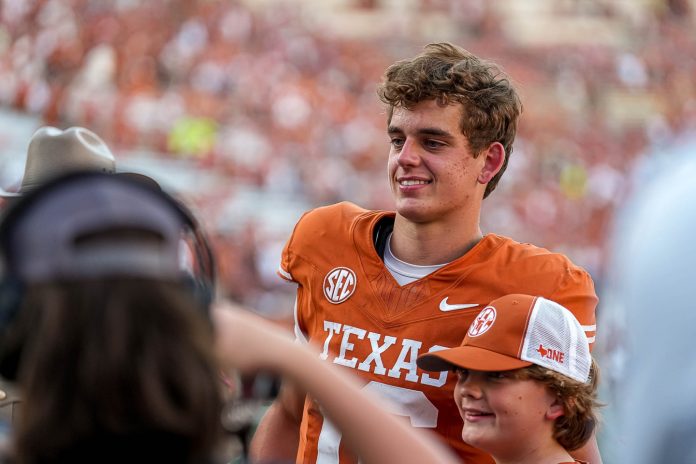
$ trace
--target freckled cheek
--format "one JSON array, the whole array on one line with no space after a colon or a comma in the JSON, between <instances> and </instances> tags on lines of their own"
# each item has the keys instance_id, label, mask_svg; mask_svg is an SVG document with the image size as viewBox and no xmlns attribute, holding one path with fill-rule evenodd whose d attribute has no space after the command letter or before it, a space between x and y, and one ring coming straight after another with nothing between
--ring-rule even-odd
<instances>
[{"instance_id":1,"label":"freckled cheek","mask_svg":"<svg viewBox=\"0 0 696 464\"><path fill-rule=\"evenodd\" d=\"M515 417L520 416L520 410L523 406L523 404L525 401L522 395L518 395L516 399L515 404L512 405L512 410L507 410L506 412L508 416L513 416Z\"/></svg>"},{"instance_id":2,"label":"freckled cheek","mask_svg":"<svg viewBox=\"0 0 696 464\"><path fill-rule=\"evenodd\" d=\"M523 406L524 400L522 396L517 396L519 397L510 398L499 403L498 402L497 408L496 415L503 419L512 417L516 417L520 415L520 411L523 410Z\"/></svg>"},{"instance_id":3,"label":"freckled cheek","mask_svg":"<svg viewBox=\"0 0 696 464\"><path fill-rule=\"evenodd\" d=\"M460 190L466 191L470 189L472 185L476 181L471 170L471 166L461 163L463 164L458 164L448 167L443 168L446 176L448 176L448 182L454 187Z\"/></svg>"}]
</instances>

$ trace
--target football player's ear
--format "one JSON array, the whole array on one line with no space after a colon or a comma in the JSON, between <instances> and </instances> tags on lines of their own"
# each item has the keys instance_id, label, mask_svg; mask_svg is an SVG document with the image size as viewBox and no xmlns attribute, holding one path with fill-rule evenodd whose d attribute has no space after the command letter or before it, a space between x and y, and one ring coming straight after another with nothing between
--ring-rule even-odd
<instances>
[{"instance_id":1,"label":"football player's ear","mask_svg":"<svg viewBox=\"0 0 696 464\"><path fill-rule=\"evenodd\" d=\"M484 163L477 179L479 183L486 184L499 172L503 165L505 160L505 150L501 143L497 142L493 142L487 149L483 150L479 156L484 158Z\"/></svg>"}]
</instances>

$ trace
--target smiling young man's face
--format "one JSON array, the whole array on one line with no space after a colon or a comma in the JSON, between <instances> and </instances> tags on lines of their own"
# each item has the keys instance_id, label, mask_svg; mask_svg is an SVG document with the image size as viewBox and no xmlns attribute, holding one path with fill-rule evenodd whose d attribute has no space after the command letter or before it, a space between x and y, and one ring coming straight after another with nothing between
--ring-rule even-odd
<instances>
[{"instance_id":1,"label":"smiling young man's face","mask_svg":"<svg viewBox=\"0 0 696 464\"><path fill-rule=\"evenodd\" d=\"M408 109L400 107L394 108L388 131L391 146L388 164L388 172L392 194L395 200L397 213L413 222L421 223L447 219L480 204L485 186L479 180L487 158L483 153L476 158L470 150L467 138L462 134L460 125L463 107L458 103L441 106L434 100L425 100Z\"/></svg>"},{"instance_id":2,"label":"smiling young man's face","mask_svg":"<svg viewBox=\"0 0 696 464\"><path fill-rule=\"evenodd\" d=\"M517 378L514 371L492 372L483 372L463 369L456 372L458 377L454 392L454 399L463 420L462 440L495 456L519 453L518 449L533 444L534 439L552 440L553 426L554 420L563 413L562 405L557 402L554 394L543 384L534 380Z\"/></svg>"}]
</instances>

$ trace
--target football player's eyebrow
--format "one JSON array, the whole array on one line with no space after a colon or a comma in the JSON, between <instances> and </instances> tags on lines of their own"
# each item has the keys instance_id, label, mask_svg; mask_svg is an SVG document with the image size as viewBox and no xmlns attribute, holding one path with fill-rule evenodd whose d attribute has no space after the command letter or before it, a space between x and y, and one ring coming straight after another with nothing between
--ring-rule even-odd
<instances>
[{"instance_id":1,"label":"football player's eyebrow","mask_svg":"<svg viewBox=\"0 0 696 464\"><path fill-rule=\"evenodd\" d=\"M418 130L417 133L420 135L432 136L436 136L442 138L453 138L452 134L444 130L438 128L432 127L426 127ZM388 134L402 134L403 130L396 126L390 125L387 130Z\"/></svg>"}]
</instances>

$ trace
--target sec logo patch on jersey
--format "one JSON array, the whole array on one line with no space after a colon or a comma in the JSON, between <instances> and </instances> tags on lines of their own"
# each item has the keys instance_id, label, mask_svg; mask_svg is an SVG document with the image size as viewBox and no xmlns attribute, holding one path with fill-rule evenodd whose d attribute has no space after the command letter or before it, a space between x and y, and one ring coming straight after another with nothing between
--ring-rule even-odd
<instances>
[{"instance_id":1,"label":"sec logo patch on jersey","mask_svg":"<svg viewBox=\"0 0 696 464\"><path fill-rule=\"evenodd\" d=\"M338 267L331 270L325 277L323 287L324 294L328 301L335 305L343 302L349 298L355 291L357 283L357 278L355 273L351 269L344 267Z\"/></svg>"}]
</instances>

